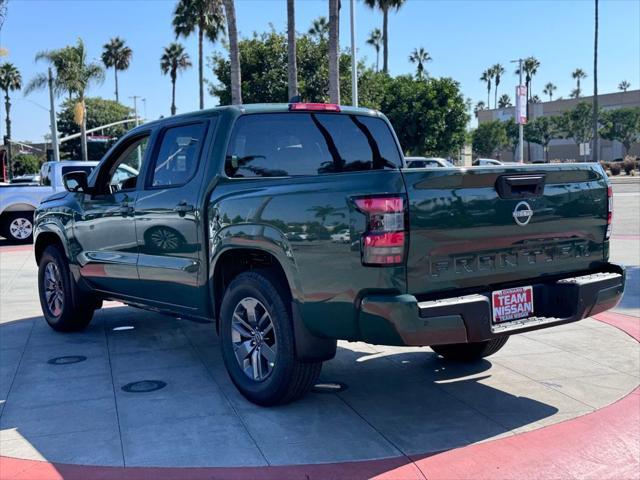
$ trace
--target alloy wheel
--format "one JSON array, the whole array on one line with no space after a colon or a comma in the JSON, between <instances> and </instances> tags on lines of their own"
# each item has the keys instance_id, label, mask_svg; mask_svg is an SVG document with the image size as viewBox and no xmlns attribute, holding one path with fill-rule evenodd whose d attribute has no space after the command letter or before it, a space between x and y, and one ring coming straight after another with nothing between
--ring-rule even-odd
<instances>
[{"instance_id":1,"label":"alloy wheel","mask_svg":"<svg viewBox=\"0 0 640 480\"><path fill-rule=\"evenodd\" d=\"M250 297L246 297L239 302L234 309L231 327L231 332L233 347L236 359L243 372L254 381L263 381L272 373L276 361L277 343L276 333L270 314L264 305L257 299Z\"/></svg>"},{"instance_id":2,"label":"alloy wheel","mask_svg":"<svg viewBox=\"0 0 640 480\"><path fill-rule=\"evenodd\" d=\"M28 218L20 217L15 219L10 223L9 228L10 233L16 240L25 240L32 234L33 228L32 222Z\"/></svg>"},{"instance_id":3,"label":"alloy wheel","mask_svg":"<svg viewBox=\"0 0 640 480\"><path fill-rule=\"evenodd\" d=\"M54 317L58 317L62 314L64 305L64 293L62 279L58 266L54 262L50 262L45 266L44 277L44 283L46 304L49 311Z\"/></svg>"}]
</instances>

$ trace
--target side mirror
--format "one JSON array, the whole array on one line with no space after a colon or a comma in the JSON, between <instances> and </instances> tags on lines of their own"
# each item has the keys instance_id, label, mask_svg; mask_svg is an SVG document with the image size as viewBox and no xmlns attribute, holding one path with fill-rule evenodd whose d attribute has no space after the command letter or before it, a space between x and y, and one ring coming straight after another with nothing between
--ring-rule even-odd
<instances>
[{"instance_id":1,"label":"side mirror","mask_svg":"<svg viewBox=\"0 0 640 480\"><path fill-rule=\"evenodd\" d=\"M88 175L86 171L72 171L63 175L63 183L67 191L74 192L89 193L88 180Z\"/></svg>"}]
</instances>

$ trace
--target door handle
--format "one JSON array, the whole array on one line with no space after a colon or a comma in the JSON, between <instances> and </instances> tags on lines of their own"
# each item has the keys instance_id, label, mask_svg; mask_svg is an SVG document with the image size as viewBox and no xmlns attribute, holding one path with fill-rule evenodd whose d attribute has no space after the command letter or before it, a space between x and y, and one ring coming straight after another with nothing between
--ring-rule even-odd
<instances>
[{"instance_id":1,"label":"door handle","mask_svg":"<svg viewBox=\"0 0 640 480\"><path fill-rule=\"evenodd\" d=\"M187 213L190 212L194 211L194 206L186 203L187 202L181 202L173 209L177 212L182 216Z\"/></svg>"},{"instance_id":2,"label":"door handle","mask_svg":"<svg viewBox=\"0 0 640 480\"><path fill-rule=\"evenodd\" d=\"M120 213L124 216L133 215L134 211L134 207L130 206L125 204L120 207Z\"/></svg>"}]
</instances>

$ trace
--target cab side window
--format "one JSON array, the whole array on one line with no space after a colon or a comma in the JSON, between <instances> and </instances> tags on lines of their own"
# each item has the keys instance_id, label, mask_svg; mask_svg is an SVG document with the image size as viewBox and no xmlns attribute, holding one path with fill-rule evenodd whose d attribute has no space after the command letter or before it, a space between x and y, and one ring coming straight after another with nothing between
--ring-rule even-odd
<instances>
[{"instance_id":1,"label":"cab side window","mask_svg":"<svg viewBox=\"0 0 640 480\"><path fill-rule=\"evenodd\" d=\"M203 122L185 125L168 128L163 132L158 151L152 171L151 186L157 188L179 186L188 183L194 175L197 169L199 156L205 136L206 126Z\"/></svg>"},{"instance_id":2,"label":"cab side window","mask_svg":"<svg viewBox=\"0 0 640 480\"><path fill-rule=\"evenodd\" d=\"M109 188L112 193L125 190L133 190L136 188L137 180L148 145L149 137L145 136L139 138L126 147L126 148L110 168L110 174L108 183Z\"/></svg>"}]
</instances>

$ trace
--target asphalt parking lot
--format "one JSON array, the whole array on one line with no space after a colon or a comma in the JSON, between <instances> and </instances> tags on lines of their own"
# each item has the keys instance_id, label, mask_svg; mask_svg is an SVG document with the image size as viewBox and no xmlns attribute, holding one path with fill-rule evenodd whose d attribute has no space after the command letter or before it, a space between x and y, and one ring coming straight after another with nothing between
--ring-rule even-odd
<instances>
[{"instance_id":1,"label":"asphalt parking lot","mask_svg":"<svg viewBox=\"0 0 640 480\"><path fill-rule=\"evenodd\" d=\"M324 365L320 381L344 385L342 392L314 392L295 404L266 410L249 403L236 391L224 371L213 324L176 319L111 303L97 313L87 331L71 335L54 333L41 318L36 286L36 267L30 247L0 245L0 295L0 454L5 457L78 465L178 467L239 467L319 464L427 456L475 444L507 438L593 413L631 394L640 382L640 349L636 340L614 326L595 319L513 337L501 352L472 366L445 362L427 348L399 348L340 342L337 357ZM634 182L614 185L615 205L611 260L627 266L628 278L625 296L615 312L621 316L640 317L640 183ZM629 439L632 461L637 458L639 436ZM144 381L126 392L125 386Z\"/></svg>"}]
</instances>

